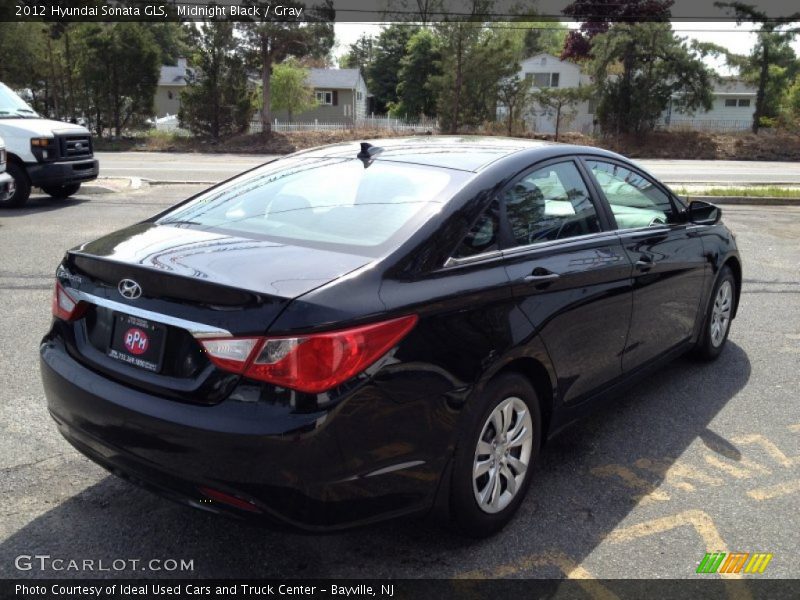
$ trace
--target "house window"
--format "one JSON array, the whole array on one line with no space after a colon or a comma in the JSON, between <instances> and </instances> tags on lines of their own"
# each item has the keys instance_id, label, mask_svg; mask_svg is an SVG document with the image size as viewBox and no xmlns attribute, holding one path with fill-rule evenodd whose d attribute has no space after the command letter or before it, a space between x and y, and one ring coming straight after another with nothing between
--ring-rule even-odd
<instances>
[{"instance_id":1,"label":"house window","mask_svg":"<svg viewBox=\"0 0 800 600\"><path fill-rule=\"evenodd\" d=\"M741 107L749 107L750 105L750 99L739 99L738 102L738 106Z\"/></svg>"},{"instance_id":2,"label":"house window","mask_svg":"<svg viewBox=\"0 0 800 600\"><path fill-rule=\"evenodd\" d=\"M736 107L737 105L737 100L735 99L726 99L725 102L725 107Z\"/></svg>"},{"instance_id":3,"label":"house window","mask_svg":"<svg viewBox=\"0 0 800 600\"><path fill-rule=\"evenodd\" d=\"M532 73L533 81L533 85L538 88L557 87L559 86L560 73Z\"/></svg>"},{"instance_id":4,"label":"house window","mask_svg":"<svg viewBox=\"0 0 800 600\"><path fill-rule=\"evenodd\" d=\"M363 92L359 91L357 93L357 100L360 101L362 100L362 93Z\"/></svg>"},{"instance_id":5,"label":"house window","mask_svg":"<svg viewBox=\"0 0 800 600\"><path fill-rule=\"evenodd\" d=\"M315 95L317 103L323 105L333 105L333 91L316 91Z\"/></svg>"},{"instance_id":6,"label":"house window","mask_svg":"<svg viewBox=\"0 0 800 600\"><path fill-rule=\"evenodd\" d=\"M168 99L172 100L174 97L174 96L173 92L168 90L167 93Z\"/></svg>"},{"instance_id":7,"label":"house window","mask_svg":"<svg viewBox=\"0 0 800 600\"><path fill-rule=\"evenodd\" d=\"M587 109L587 114L594 115L596 111L597 105L597 100L593 98L589 99Z\"/></svg>"}]
</instances>

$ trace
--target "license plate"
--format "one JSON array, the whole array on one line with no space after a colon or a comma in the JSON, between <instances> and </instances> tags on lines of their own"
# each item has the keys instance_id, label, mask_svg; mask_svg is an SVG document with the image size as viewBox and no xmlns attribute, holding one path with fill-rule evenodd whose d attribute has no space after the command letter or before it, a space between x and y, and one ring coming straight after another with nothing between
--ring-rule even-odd
<instances>
[{"instance_id":1,"label":"license plate","mask_svg":"<svg viewBox=\"0 0 800 600\"><path fill-rule=\"evenodd\" d=\"M107 353L112 358L136 367L153 372L159 372L163 358L166 335L166 327L131 315L116 313L111 343Z\"/></svg>"}]
</instances>

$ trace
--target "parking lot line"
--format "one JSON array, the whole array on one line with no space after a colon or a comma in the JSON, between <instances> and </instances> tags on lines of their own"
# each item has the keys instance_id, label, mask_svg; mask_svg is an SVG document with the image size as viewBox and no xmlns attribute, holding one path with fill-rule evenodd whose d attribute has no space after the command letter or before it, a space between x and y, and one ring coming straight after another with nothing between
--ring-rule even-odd
<instances>
[{"instance_id":1,"label":"parking lot line","mask_svg":"<svg viewBox=\"0 0 800 600\"><path fill-rule=\"evenodd\" d=\"M797 492L800 492L800 480L795 480L793 481L785 482L762 488L758 488L748 491L747 494L752 498L759 501L770 499L783 496Z\"/></svg>"}]
</instances>

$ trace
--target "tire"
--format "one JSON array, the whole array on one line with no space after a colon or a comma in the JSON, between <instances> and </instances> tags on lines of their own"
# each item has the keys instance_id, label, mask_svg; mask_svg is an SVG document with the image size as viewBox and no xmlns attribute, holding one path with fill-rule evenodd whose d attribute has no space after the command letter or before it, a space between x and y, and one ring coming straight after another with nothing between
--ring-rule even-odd
<instances>
[{"instance_id":1,"label":"tire","mask_svg":"<svg viewBox=\"0 0 800 600\"><path fill-rule=\"evenodd\" d=\"M31 185L26 172L23 167L14 162L7 162L6 171L14 180L15 188L14 194L4 202L0 202L0 207L21 207L26 203L30 195Z\"/></svg>"},{"instance_id":2,"label":"tire","mask_svg":"<svg viewBox=\"0 0 800 600\"><path fill-rule=\"evenodd\" d=\"M499 531L510 521L524 498L530 484L532 467L539 453L542 433L540 408L536 393L527 378L515 373L505 373L491 380L466 418L465 429L456 449L451 477L450 504L451 523L455 529L468 536L478 538L487 537ZM495 423L499 423L500 430L511 431L511 439L526 440L517 445L503 445L503 435L496 439ZM473 471L488 469L474 478ZM497 480L496 492L492 484L494 476ZM523 435L519 426L530 431ZM503 421L509 422L509 426L503 427ZM493 415L502 421L493 421ZM519 469L521 464L525 464L524 470ZM511 415L510 421L503 415ZM493 446L492 440L500 443ZM515 437L514 431L521 431ZM486 499L482 504L480 496Z\"/></svg>"},{"instance_id":3,"label":"tire","mask_svg":"<svg viewBox=\"0 0 800 600\"><path fill-rule=\"evenodd\" d=\"M716 359L721 353L726 343L730 329L736 295L736 280L730 268L726 265L720 272L715 283L708 308L703 323L703 330L694 350L694 355L701 360L711 361Z\"/></svg>"},{"instance_id":4,"label":"tire","mask_svg":"<svg viewBox=\"0 0 800 600\"><path fill-rule=\"evenodd\" d=\"M60 186L43 186L42 190L47 194L54 198L61 199L65 199L73 195L78 192L82 184L79 183Z\"/></svg>"}]
</instances>

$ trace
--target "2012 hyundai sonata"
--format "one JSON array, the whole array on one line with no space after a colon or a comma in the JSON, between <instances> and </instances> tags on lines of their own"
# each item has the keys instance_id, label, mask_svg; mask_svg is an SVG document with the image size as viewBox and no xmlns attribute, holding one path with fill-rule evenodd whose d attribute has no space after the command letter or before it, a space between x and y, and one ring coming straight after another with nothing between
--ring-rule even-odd
<instances>
[{"instance_id":1,"label":"2012 hyundai sonata","mask_svg":"<svg viewBox=\"0 0 800 600\"><path fill-rule=\"evenodd\" d=\"M531 468L544 441L626 383L686 351L710 360L721 353L737 309L742 274L734 236L720 221L720 209L704 202L686 203L650 175L619 155L593 148L492 138L429 137L333 145L296 153L219 184L147 220L68 251L56 274L52 328L41 343L41 371L50 411L62 434L80 451L114 473L167 496L206 510L259 518L310 530L338 528L434 509L470 535L489 535L503 526L518 508L531 482Z\"/></svg>"}]
</instances>

